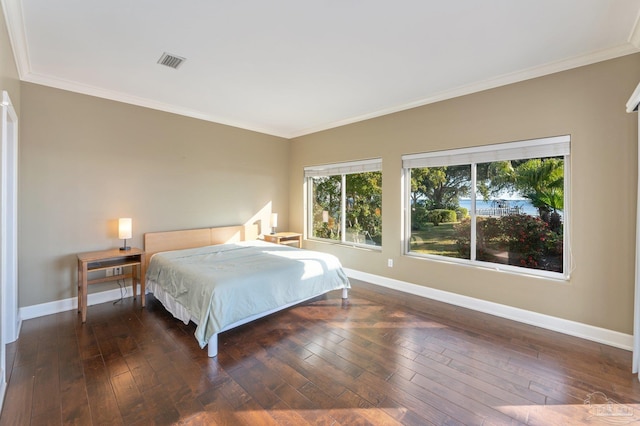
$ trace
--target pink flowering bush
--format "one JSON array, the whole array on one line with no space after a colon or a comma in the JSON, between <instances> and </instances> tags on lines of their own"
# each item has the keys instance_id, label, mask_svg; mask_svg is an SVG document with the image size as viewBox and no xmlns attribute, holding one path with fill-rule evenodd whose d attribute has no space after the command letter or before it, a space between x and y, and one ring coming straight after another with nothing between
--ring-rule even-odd
<instances>
[{"instance_id":1,"label":"pink flowering bush","mask_svg":"<svg viewBox=\"0 0 640 426\"><path fill-rule=\"evenodd\" d=\"M476 260L498 263L506 263L517 266L556 271L561 271L562 261L562 229L559 234L551 230L548 223L538 217L522 214L499 217L483 217L478 219L476 230ZM467 217L454 227L456 234L456 243L458 251L464 256L469 258L470 250L470 234L471 222ZM508 258L499 256L503 252L508 252Z\"/></svg>"},{"instance_id":2,"label":"pink flowering bush","mask_svg":"<svg viewBox=\"0 0 640 426\"><path fill-rule=\"evenodd\" d=\"M501 218L501 223L508 240L508 245L511 264L525 267L538 268L541 260L548 250L549 241L552 240L554 234L550 229L548 223L537 217L523 214L507 216Z\"/></svg>"}]
</instances>

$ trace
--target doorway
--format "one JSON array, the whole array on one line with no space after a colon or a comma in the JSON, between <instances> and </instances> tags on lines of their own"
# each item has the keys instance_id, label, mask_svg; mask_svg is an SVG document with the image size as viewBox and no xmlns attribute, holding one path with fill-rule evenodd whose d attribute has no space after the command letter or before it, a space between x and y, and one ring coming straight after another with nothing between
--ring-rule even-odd
<instances>
[{"instance_id":1,"label":"doorway","mask_svg":"<svg viewBox=\"0 0 640 426\"><path fill-rule=\"evenodd\" d=\"M7 381L6 356L6 345L16 340L18 336L20 325L18 313L18 295L17 278L18 274L17 255L17 228L18 132L18 118L7 92L2 91L2 116L0 122L1 141L0 154L0 198L1 202L0 213L0 297L2 311L0 333L0 392L3 399Z\"/></svg>"}]
</instances>

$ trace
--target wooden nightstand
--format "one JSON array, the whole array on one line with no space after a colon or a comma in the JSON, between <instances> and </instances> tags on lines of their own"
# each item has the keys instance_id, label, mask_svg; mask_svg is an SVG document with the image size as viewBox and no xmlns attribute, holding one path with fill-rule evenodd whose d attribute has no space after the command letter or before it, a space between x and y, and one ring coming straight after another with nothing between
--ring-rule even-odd
<instances>
[{"instance_id":1,"label":"wooden nightstand","mask_svg":"<svg viewBox=\"0 0 640 426\"><path fill-rule=\"evenodd\" d=\"M141 303L143 308L145 305L145 274L146 270L145 259L145 253L142 249L135 248L125 251L117 249L80 253L77 255L78 261L78 310L81 314L83 323L86 322L87 300L87 288L89 284L93 284L131 278L134 298L137 296L137 284L140 284L141 292ZM123 274L88 280L87 276L89 272L111 269L118 267L123 267ZM124 268L130 267L131 271L127 274Z\"/></svg>"},{"instance_id":2,"label":"wooden nightstand","mask_svg":"<svg viewBox=\"0 0 640 426\"><path fill-rule=\"evenodd\" d=\"M295 245L299 248L301 248L302 234L298 233L290 232L280 232L273 234L264 234L264 241L280 244L291 245Z\"/></svg>"}]
</instances>

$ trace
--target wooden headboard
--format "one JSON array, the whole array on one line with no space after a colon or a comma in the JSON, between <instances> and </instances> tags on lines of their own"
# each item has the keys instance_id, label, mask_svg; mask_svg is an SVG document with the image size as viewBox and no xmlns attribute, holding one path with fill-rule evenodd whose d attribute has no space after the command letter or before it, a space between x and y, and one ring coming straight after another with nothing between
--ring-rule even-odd
<instances>
[{"instance_id":1,"label":"wooden headboard","mask_svg":"<svg viewBox=\"0 0 640 426\"><path fill-rule=\"evenodd\" d=\"M144 236L144 245L146 261L147 266L152 255L158 252L191 248L249 240L255 240L258 236L258 230L257 225L240 225L234 226L181 230L145 233Z\"/></svg>"}]
</instances>

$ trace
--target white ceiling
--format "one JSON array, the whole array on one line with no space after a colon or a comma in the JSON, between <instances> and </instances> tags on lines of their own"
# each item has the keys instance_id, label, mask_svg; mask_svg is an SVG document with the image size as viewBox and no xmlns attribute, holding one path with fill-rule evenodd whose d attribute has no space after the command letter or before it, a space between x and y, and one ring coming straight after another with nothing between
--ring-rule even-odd
<instances>
[{"instance_id":1,"label":"white ceiling","mask_svg":"<svg viewBox=\"0 0 640 426\"><path fill-rule=\"evenodd\" d=\"M640 46L640 31L637 27L640 0L225 0L1 0L21 80L148 107L289 138L521 80L636 52ZM164 51L187 58L177 71L156 63Z\"/></svg>"}]
</instances>

